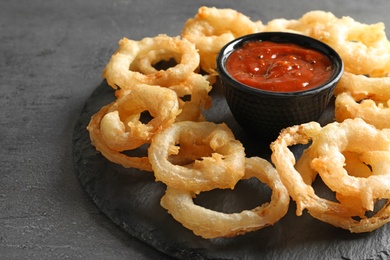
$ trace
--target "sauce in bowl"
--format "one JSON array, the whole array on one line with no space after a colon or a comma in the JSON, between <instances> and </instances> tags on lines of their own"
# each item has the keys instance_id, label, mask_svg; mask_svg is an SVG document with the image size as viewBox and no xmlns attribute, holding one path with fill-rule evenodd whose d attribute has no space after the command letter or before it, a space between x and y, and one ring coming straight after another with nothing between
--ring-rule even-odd
<instances>
[{"instance_id":1,"label":"sauce in bowl","mask_svg":"<svg viewBox=\"0 0 390 260\"><path fill-rule=\"evenodd\" d=\"M228 73L236 80L250 87L276 92L293 92L302 91L320 86L330 79L333 73L332 61L327 56L320 52L315 50L306 48L290 43L279 43L268 41L250 41L245 43L230 54L226 61L226 68Z\"/></svg>"}]
</instances>

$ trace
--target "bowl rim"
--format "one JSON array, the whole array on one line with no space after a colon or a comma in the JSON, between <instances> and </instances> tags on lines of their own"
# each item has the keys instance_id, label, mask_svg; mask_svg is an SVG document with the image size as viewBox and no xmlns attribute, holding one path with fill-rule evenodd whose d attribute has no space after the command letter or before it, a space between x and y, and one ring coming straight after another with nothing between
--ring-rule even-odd
<instances>
[{"instance_id":1,"label":"bowl rim","mask_svg":"<svg viewBox=\"0 0 390 260\"><path fill-rule=\"evenodd\" d=\"M335 87L336 84L342 76L344 71L344 64L339 54L331 47L325 43L312 37L301 34L288 32L259 32L257 33L248 34L237 38L231 41L222 47L217 55L216 64L217 71L221 80L228 81L229 85L239 90L258 95L265 95L278 97L297 96L314 95L328 88ZM285 92L269 91L256 88L246 85L234 79L227 71L225 65L227 59L234 50L242 46L245 42L254 41L262 41L271 41L281 43L292 43L318 51L330 58L334 67L334 73L325 83L319 86L306 90L290 92Z\"/></svg>"}]
</instances>

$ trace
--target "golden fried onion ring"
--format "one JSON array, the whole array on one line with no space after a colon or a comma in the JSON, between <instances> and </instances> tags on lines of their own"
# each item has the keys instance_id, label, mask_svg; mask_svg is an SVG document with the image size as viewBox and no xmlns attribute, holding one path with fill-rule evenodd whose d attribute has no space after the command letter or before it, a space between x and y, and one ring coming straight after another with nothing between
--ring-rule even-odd
<instances>
[{"instance_id":1,"label":"golden fried onion ring","mask_svg":"<svg viewBox=\"0 0 390 260\"><path fill-rule=\"evenodd\" d=\"M203 110L209 109L211 105L211 97L208 95L212 88L207 77L197 73L192 72L185 77L184 79L171 81L163 86L173 90L178 94L181 112L176 121L204 121ZM173 59L180 64L181 54L167 49L156 49L139 55L131 64L130 71L137 71L146 75L154 74L160 72L153 66L157 63L164 60L167 61ZM123 97L132 87L131 86L118 90L114 93L118 98Z\"/></svg>"},{"instance_id":2,"label":"golden fried onion ring","mask_svg":"<svg viewBox=\"0 0 390 260\"><path fill-rule=\"evenodd\" d=\"M345 92L352 93L353 97L360 100L369 98L378 101L386 102L386 101L390 100L390 77L369 77L362 75L358 75L348 72L344 72L343 76L338 83L334 91L335 95L338 95Z\"/></svg>"},{"instance_id":3,"label":"golden fried onion ring","mask_svg":"<svg viewBox=\"0 0 390 260\"><path fill-rule=\"evenodd\" d=\"M179 105L181 112L176 118L176 122L183 121L205 121L203 111L209 109L211 105L211 98L208 93L211 91L212 87L209 82L205 77L201 75L196 73L192 73L184 80L176 84L166 87L177 93ZM118 99L123 97L129 93L132 87L124 89L120 89L115 92L115 94ZM148 99L147 92L145 98ZM153 103L153 99L149 101Z\"/></svg>"},{"instance_id":4,"label":"golden fried onion ring","mask_svg":"<svg viewBox=\"0 0 390 260\"><path fill-rule=\"evenodd\" d=\"M95 148L99 151L109 160L127 167L137 168L143 170L151 171L151 166L147 157L130 157L120 152L136 149L147 143L149 143L153 135L162 130L173 123L180 112L177 95L174 91L167 88L151 85L140 84L138 85L133 85L127 94L108 105L104 106L100 111L93 115L87 128L90 134L91 141ZM148 111L152 119L144 123L140 121L142 112Z\"/></svg>"},{"instance_id":5,"label":"golden fried onion ring","mask_svg":"<svg viewBox=\"0 0 390 260\"><path fill-rule=\"evenodd\" d=\"M238 180L244 175L245 161L245 153L242 145L234 136L230 129L224 124L217 124L210 122L198 122L184 121L175 123L163 131L154 136L148 151L149 160L155 173L156 180L174 188L190 191L197 193L217 188L233 188ZM192 158L187 163L185 159L181 160L182 155L179 153L183 150L195 154L200 157ZM172 163L169 157L180 157L175 160L181 162L180 164Z\"/></svg>"},{"instance_id":6,"label":"golden fried onion ring","mask_svg":"<svg viewBox=\"0 0 390 260\"><path fill-rule=\"evenodd\" d=\"M390 128L390 100L384 103L380 102L376 102L371 99L364 99L360 100L355 98L349 93L342 93L336 97L335 104L335 117L338 122L341 122L348 118L361 118L368 123L373 125L379 129Z\"/></svg>"},{"instance_id":7,"label":"golden fried onion ring","mask_svg":"<svg viewBox=\"0 0 390 260\"><path fill-rule=\"evenodd\" d=\"M380 227L390 221L390 202L386 196L387 201L383 207L371 217L364 215L360 216L361 211L356 208L356 204L362 208L361 199L350 196L345 196L336 193L336 197L341 200L337 202L318 197L310 183L314 180L313 169L308 172L304 172L312 165L312 161L318 156L317 151L318 145L316 141L322 134L322 128L318 123L314 122L304 124L290 127L283 130L277 139L271 145L272 154L271 158L280 176L290 195L297 205L296 213L298 216L302 215L303 210L307 209L309 214L320 220L338 227L349 230L356 233L365 232L369 232ZM297 163L293 153L287 147L299 144L306 144L312 141L312 143L308 149L310 151L304 153L302 157L305 162ZM349 119L341 123L332 123L329 125L336 124L352 124L367 125L362 119ZM389 187L387 179L382 187L378 188L378 192L383 192L385 187ZM330 140L337 132L330 133L326 132ZM325 174L332 174L327 171L321 171L321 178ZM345 134L339 134L338 138L345 138ZM333 182L341 181L335 178ZM327 143L322 145L327 148ZM373 192L376 187L372 187ZM366 142L367 146L371 144ZM387 139L382 141L387 142ZM306 166L301 165L306 163ZM385 194L388 195L388 190Z\"/></svg>"},{"instance_id":8,"label":"golden fried onion ring","mask_svg":"<svg viewBox=\"0 0 390 260\"><path fill-rule=\"evenodd\" d=\"M230 237L261 229L261 228L275 224L279 220L288 212L289 196L285 187L280 180L275 168L267 161L258 157L246 158L246 163L244 179L248 179L254 177L266 184L272 189L271 201L255 208L251 210L245 210L239 213L228 214L211 210L194 204L193 199L193 195L191 192L177 189L168 186L165 194L161 200L161 205L166 208L173 218L182 223L182 225L191 230L197 235L207 239L219 237Z\"/></svg>"},{"instance_id":9,"label":"golden fried onion ring","mask_svg":"<svg viewBox=\"0 0 390 260\"><path fill-rule=\"evenodd\" d=\"M363 75L356 75L346 72L336 87L335 92L336 97L335 104L335 118L339 123L348 118L354 118L358 117L373 125L379 129L390 128L390 77L371 78Z\"/></svg>"},{"instance_id":10,"label":"golden fried onion ring","mask_svg":"<svg viewBox=\"0 0 390 260\"><path fill-rule=\"evenodd\" d=\"M195 44L199 52L201 59L200 64L202 69L211 75L216 75L216 58L220 49L227 43L236 38L241 36L259 31L262 26L262 22L254 22L250 20L250 18L232 9L220 9L213 7L207 7L203 6L198 9L198 13L194 17L187 20L181 32L182 37Z\"/></svg>"},{"instance_id":11,"label":"golden fried onion ring","mask_svg":"<svg viewBox=\"0 0 390 260\"><path fill-rule=\"evenodd\" d=\"M311 167L318 172L324 182L330 189L345 196L351 196L359 198L366 209L372 211L376 200L383 198L390 198L390 129L379 130L357 117L355 120L348 119L342 123L332 123L322 128L321 133L315 140L316 144L317 157L312 160ZM370 176L363 178L349 175L344 167L345 163L345 157L343 152L351 152L358 155L360 161L370 166L372 172Z\"/></svg>"},{"instance_id":12,"label":"golden fried onion ring","mask_svg":"<svg viewBox=\"0 0 390 260\"><path fill-rule=\"evenodd\" d=\"M125 38L119 41L119 48L112 56L109 62L106 66L103 72L103 76L111 87L115 89L120 88L128 88L128 87L138 83L143 83L151 85L158 85L166 87L178 83L183 80L189 75L195 71L199 65L199 55L194 45L185 39L180 39L180 37L170 37L166 35L159 35L155 37L146 37L139 41L132 40ZM144 74L140 72L131 70L133 62L139 57L144 57L147 53L162 50L160 49L180 54L180 63L165 70L156 71L152 73Z\"/></svg>"},{"instance_id":13,"label":"golden fried onion ring","mask_svg":"<svg viewBox=\"0 0 390 260\"><path fill-rule=\"evenodd\" d=\"M145 143L149 142L152 136L157 132L165 128L174 122L178 114L180 113L177 95L173 90L154 85L138 84L132 86L123 97L119 98L110 105L106 115L104 115L100 123L100 134L106 145L113 149L118 151L131 150L136 148ZM152 118L151 120L145 123L141 122L141 112L148 111Z\"/></svg>"},{"instance_id":14,"label":"golden fried onion ring","mask_svg":"<svg viewBox=\"0 0 390 260\"><path fill-rule=\"evenodd\" d=\"M144 74L150 74L157 73L158 71L155 67L156 64L162 61L164 61L169 62L172 58L177 64L180 63L181 55L180 53L179 53L164 49L156 49L143 54L142 55L138 55L131 65L130 70L135 71L137 71Z\"/></svg>"},{"instance_id":15,"label":"golden fried onion ring","mask_svg":"<svg viewBox=\"0 0 390 260\"><path fill-rule=\"evenodd\" d=\"M134 168L142 170L151 172L153 171L147 156L139 157L131 157L124 154L119 151L110 148L104 141L101 135L100 128L100 123L102 119L107 113L111 105L107 105L103 107L97 112L93 115L87 128L89 132L92 145L107 159L112 162L119 164L126 168Z\"/></svg>"}]
</instances>

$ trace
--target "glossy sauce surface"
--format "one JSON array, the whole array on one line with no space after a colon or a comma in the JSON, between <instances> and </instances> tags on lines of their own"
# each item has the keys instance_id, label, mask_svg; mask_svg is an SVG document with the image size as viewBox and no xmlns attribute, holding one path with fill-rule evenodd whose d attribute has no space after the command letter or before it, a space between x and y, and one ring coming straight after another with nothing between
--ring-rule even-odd
<instances>
[{"instance_id":1,"label":"glossy sauce surface","mask_svg":"<svg viewBox=\"0 0 390 260\"><path fill-rule=\"evenodd\" d=\"M332 62L329 58L320 52L293 44L287 43L278 43L267 41L253 41L245 43L239 48L233 51L226 61L226 69L231 76L238 81L248 86L265 90L277 92L292 92L301 91L316 87L326 82L331 76L333 72Z\"/></svg>"}]
</instances>

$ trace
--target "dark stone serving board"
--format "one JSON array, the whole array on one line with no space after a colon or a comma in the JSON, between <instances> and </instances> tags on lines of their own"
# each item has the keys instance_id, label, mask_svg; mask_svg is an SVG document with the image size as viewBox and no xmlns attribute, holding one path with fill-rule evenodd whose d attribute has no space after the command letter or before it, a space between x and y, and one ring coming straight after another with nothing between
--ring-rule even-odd
<instances>
[{"instance_id":1,"label":"dark stone serving board","mask_svg":"<svg viewBox=\"0 0 390 260\"><path fill-rule=\"evenodd\" d=\"M306 212L300 217L295 216L295 204L292 200L287 215L273 226L232 238L220 238L207 240L195 235L173 219L160 204L160 199L166 190L164 184L156 182L152 173L131 169L126 169L107 160L91 145L88 132L86 128L91 116L103 106L114 100L114 91L103 81L95 90L87 101L74 130L74 160L76 172L84 188L99 208L115 223L131 235L170 256L181 259L384 259L390 257L390 225L386 225L370 233L354 234L314 219ZM250 209L269 200L271 192L267 186L255 180L239 181L235 190L218 190L202 193L194 200L197 204L220 211L229 212L238 212L244 209ZM224 99L220 86L216 84L212 91L213 107L205 113L207 120L219 123L224 121L231 128L236 136L245 145L247 157L258 156L269 159L270 153L269 142L246 134L235 121ZM319 121L323 124L333 121L333 102ZM325 194L330 192L318 180L314 183L317 192ZM293 147L295 153L298 157L303 147Z\"/></svg>"}]
</instances>

